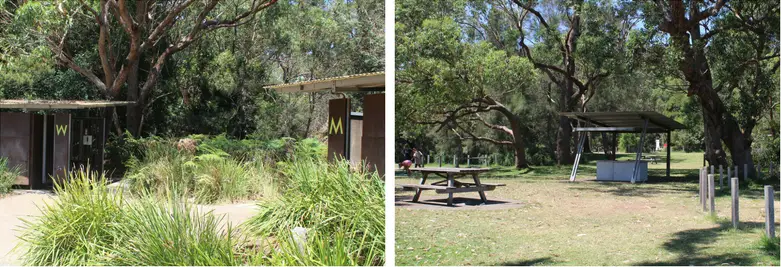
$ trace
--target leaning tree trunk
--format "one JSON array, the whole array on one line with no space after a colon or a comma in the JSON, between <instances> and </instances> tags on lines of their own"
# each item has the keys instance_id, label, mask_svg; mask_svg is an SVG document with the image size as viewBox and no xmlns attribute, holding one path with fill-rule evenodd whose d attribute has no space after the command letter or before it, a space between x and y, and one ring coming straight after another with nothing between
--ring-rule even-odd
<instances>
[{"instance_id":1,"label":"leaning tree trunk","mask_svg":"<svg viewBox=\"0 0 781 267\"><path fill-rule=\"evenodd\" d=\"M512 146L514 151L514 163L516 169L523 169L529 167L528 163L526 159L525 150L525 146L523 142L522 129L522 122L520 117L514 114L509 114L512 116L508 116L505 114L509 121L512 131L513 142Z\"/></svg>"}]
</instances>

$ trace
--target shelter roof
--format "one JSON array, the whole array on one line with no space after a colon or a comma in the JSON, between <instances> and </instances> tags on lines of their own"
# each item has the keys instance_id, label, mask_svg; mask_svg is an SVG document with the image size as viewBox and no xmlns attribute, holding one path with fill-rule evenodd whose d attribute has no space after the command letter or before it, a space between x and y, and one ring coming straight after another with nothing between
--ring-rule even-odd
<instances>
[{"instance_id":1,"label":"shelter roof","mask_svg":"<svg viewBox=\"0 0 781 267\"><path fill-rule=\"evenodd\" d=\"M336 92L356 92L381 91L385 91L385 77L384 72L374 72L372 73L366 73L327 78L308 81L291 83L266 86L265 88L271 89L282 92L312 92L332 90Z\"/></svg>"},{"instance_id":2,"label":"shelter roof","mask_svg":"<svg viewBox=\"0 0 781 267\"><path fill-rule=\"evenodd\" d=\"M588 123L593 125L593 127L578 127L573 130L583 132L616 132L637 133L642 132L645 120L648 119L648 127L646 132L651 133L662 133L680 129L685 129L685 126L672 119L657 112L651 111L626 111L622 112L566 112L560 113L560 115Z\"/></svg>"},{"instance_id":3,"label":"shelter roof","mask_svg":"<svg viewBox=\"0 0 781 267\"><path fill-rule=\"evenodd\" d=\"M86 100L42 100L7 99L3 100L0 100L0 109L35 109L39 110L60 109L78 109L99 108L125 106L135 104L135 102L125 101Z\"/></svg>"}]
</instances>

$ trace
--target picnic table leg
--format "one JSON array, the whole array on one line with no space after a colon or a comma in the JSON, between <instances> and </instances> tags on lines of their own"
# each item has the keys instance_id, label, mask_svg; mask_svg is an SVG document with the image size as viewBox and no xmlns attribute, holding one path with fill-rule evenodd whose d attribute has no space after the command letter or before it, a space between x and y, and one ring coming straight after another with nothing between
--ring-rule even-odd
<instances>
[{"instance_id":1,"label":"picnic table leg","mask_svg":"<svg viewBox=\"0 0 781 267\"><path fill-rule=\"evenodd\" d=\"M415 196L413 198L413 202L418 202L418 201L423 190L419 188L416 190ZM423 172L422 173L422 177L420 181L420 185L424 185L426 181L428 174L429 173Z\"/></svg>"},{"instance_id":2,"label":"picnic table leg","mask_svg":"<svg viewBox=\"0 0 781 267\"><path fill-rule=\"evenodd\" d=\"M486 199L485 192L482 190L482 186L478 176L478 173L473 173L472 176L476 185L477 186L479 190L478 192L480 196L481 200L483 204L487 204L487 197Z\"/></svg>"},{"instance_id":3,"label":"picnic table leg","mask_svg":"<svg viewBox=\"0 0 781 267\"><path fill-rule=\"evenodd\" d=\"M450 188L454 187L454 178L452 174L448 173L447 177L448 179L448 187ZM451 192L449 193L448 194L448 198L447 205L449 206L453 206L453 193Z\"/></svg>"}]
</instances>

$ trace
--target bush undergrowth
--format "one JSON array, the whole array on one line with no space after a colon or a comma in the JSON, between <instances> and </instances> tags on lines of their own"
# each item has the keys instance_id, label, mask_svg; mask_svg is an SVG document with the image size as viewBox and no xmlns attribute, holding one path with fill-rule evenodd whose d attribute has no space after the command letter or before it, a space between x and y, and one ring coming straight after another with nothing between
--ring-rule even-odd
<instances>
[{"instance_id":1,"label":"bush undergrowth","mask_svg":"<svg viewBox=\"0 0 781 267\"><path fill-rule=\"evenodd\" d=\"M171 194L165 202L148 196L137 199L125 198L121 189L113 192L107 188L104 176L82 170L70 173L68 184L55 184L56 199L40 207L42 215L35 220L23 220L20 238L22 242L15 249L22 251L21 261L26 265L234 265L241 264L240 257L234 251L238 239L234 237L229 225L220 217L198 211Z\"/></svg>"},{"instance_id":2,"label":"bush undergrowth","mask_svg":"<svg viewBox=\"0 0 781 267\"><path fill-rule=\"evenodd\" d=\"M279 261L293 262L297 265L320 265L324 263L337 263L351 265L382 265L384 257L384 187L382 181L375 172L370 173L352 171L348 162L329 163L322 160L297 160L286 166L284 172L287 177L287 184L281 196L273 201L261 203L259 213L243 225L252 233L262 237L275 236L284 245L292 246L288 240L290 231L296 227L305 227L316 236L309 244L313 250L305 257L294 257L295 253L286 252L273 253L264 264L275 264ZM328 255L345 255L340 260Z\"/></svg>"},{"instance_id":3,"label":"bush undergrowth","mask_svg":"<svg viewBox=\"0 0 781 267\"><path fill-rule=\"evenodd\" d=\"M20 174L20 169L15 166L10 166L7 158L0 158L0 195L2 195L10 192L17 178Z\"/></svg>"}]
</instances>

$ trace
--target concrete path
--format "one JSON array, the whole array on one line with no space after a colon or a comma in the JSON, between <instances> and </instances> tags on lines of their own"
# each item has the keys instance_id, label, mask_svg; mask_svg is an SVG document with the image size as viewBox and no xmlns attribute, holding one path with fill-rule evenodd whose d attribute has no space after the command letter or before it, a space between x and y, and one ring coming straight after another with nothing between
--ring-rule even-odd
<instances>
[{"instance_id":1,"label":"concrete path","mask_svg":"<svg viewBox=\"0 0 781 267\"><path fill-rule=\"evenodd\" d=\"M11 194L0 197L0 266L16 265L20 265L18 253L10 253L15 246L19 243L16 230L22 225L21 218L29 219L33 219L41 214L37 207L42 205L47 202L51 203L56 197L54 194L47 191L22 191L18 190ZM225 215L225 222L230 222L233 227L237 226L250 218L257 213L257 205L254 203L246 203L242 203L215 205L197 205L198 209L202 212L212 211L214 215L220 216Z\"/></svg>"},{"instance_id":2,"label":"concrete path","mask_svg":"<svg viewBox=\"0 0 781 267\"><path fill-rule=\"evenodd\" d=\"M21 264L18 260L18 255L10 254L11 250L18 244L16 229L23 224L20 218L31 219L41 214L37 207L54 199L54 195L46 191L15 191L14 193L4 196L0 196L0 266Z\"/></svg>"}]
</instances>

